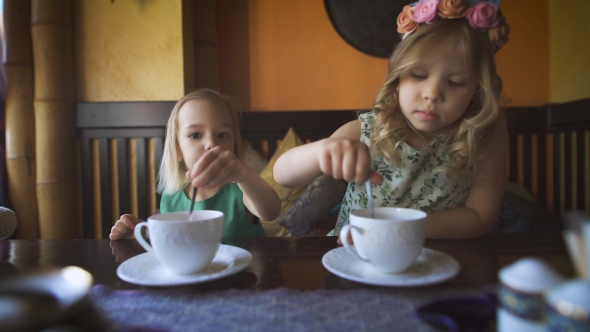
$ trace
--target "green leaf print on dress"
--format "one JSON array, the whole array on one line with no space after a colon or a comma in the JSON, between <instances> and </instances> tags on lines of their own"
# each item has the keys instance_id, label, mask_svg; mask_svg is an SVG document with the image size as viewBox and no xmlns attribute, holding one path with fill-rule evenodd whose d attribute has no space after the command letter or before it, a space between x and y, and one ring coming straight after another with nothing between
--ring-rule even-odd
<instances>
[{"instance_id":1,"label":"green leaf print on dress","mask_svg":"<svg viewBox=\"0 0 590 332\"><path fill-rule=\"evenodd\" d=\"M450 161L443 138L438 138L425 148L414 148L403 142L399 145L404 163L400 168L386 161L380 155L371 155L371 165L375 171L383 176L384 180L382 184L372 186L375 206L384 207L403 207L423 210L427 212L438 211L463 206L467 198L472 179L464 179L452 180L443 173L436 171L439 167ZM338 235L343 225L349 222L348 218L350 211L368 207L367 195L364 183L358 184L350 182L342 202L340 213L334 231L328 235ZM361 126L360 141L366 144L370 145L371 129L375 122L375 118L372 112L360 114Z\"/></svg>"}]
</instances>

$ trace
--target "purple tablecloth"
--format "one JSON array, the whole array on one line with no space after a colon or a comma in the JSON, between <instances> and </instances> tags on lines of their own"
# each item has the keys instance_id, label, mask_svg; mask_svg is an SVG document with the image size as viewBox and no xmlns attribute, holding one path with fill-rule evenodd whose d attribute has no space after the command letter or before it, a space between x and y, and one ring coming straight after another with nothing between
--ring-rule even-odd
<instances>
[{"instance_id":1,"label":"purple tablecloth","mask_svg":"<svg viewBox=\"0 0 590 332\"><path fill-rule=\"evenodd\" d=\"M404 289L365 289L300 291L286 288L279 288L261 292L239 289L224 290L207 292L183 289L116 290L102 285L97 285L92 288L88 298L101 311L116 330L129 331L285 331L424 331L431 331L435 329L414 316L412 311L418 306L436 300L452 297L477 295L484 291L495 291L495 287L486 289L468 289L458 290L452 287L443 287Z\"/></svg>"}]
</instances>

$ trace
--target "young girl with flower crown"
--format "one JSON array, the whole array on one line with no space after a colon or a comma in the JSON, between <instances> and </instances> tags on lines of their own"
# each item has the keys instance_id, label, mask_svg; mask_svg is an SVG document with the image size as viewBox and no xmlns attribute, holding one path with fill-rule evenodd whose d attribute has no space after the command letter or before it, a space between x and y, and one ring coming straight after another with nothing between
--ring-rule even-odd
<instances>
[{"instance_id":1,"label":"young girl with flower crown","mask_svg":"<svg viewBox=\"0 0 590 332\"><path fill-rule=\"evenodd\" d=\"M338 235L343 225L349 222L349 211L368 207L367 195L372 194L376 206L390 206L420 209L428 212L427 238L474 238L486 234L493 226L498 216L503 195L508 147L507 125L498 103L502 83L496 72L494 54L508 39L509 28L494 1L442 0L423 0L404 8L398 19L398 31L404 36L390 58L385 82L375 100L371 111L344 125L328 138L289 150L278 159L274 167L274 178L281 185L291 187L303 185L322 173L350 181L341 208L338 220L332 235ZM366 192L364 182L368 179L372 182L371 193Z\"/></svg>"},{"instance_id":2,"label":"young girl with flower crown","mask_svg":"<svg viewBox=\"0 0 590 332\"><path fill-rule=\"evenodd\" d=\"M254 221L252 214L263 220L272 220L279 216L280 210L280 200L273 188L256 173L248 168L240 159L242 152L242 142L239 127L239 107L231 98L209 89L200 89L190 93L177 102L168 120L166 132L166 140L158 180L158 191L162 193L159 212L164 213L189 210L194 188L198 188L195 205L195 210L219 210L225 213L224 226L222 237L263 237L267 235L261 225ZM123 214L111 229L110 239L115 240L127 237L132 234L135 227L141 220L130 214Z\"/></svg>"}]
</instances>

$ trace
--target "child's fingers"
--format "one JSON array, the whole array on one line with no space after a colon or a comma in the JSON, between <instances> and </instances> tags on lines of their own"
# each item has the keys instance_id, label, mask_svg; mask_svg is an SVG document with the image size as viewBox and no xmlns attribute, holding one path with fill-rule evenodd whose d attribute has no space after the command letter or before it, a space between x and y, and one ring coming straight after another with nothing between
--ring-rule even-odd
<instances>
[{"instance_id":1,"label":"child's fingers","mask_svg":"<svg viewBox=\"0 0 590 332\"><path fill-rule=\"evenodd\" d=\"M137 223L139 223L139 220L132 215L127 214L123 214L125 215L122 215L117 223L120 221L123 224L128 228L130 229L134 229Z\"/></svg>"},{"instance_id":2,"label":"child's fingers","mask_svg":"<svg viewBox=\"0 0 590 332\"><path fill-rule=\"evenodd\" d=\"M234 175L234 171L238 165L239 161L233 152L229 151L219 151L208 155L202 164L207 163L207 167L199 170L198 174L192 181L193 185L199 187L204 187L204 188L217 186L232 181L237 180ZM198 161L201 165L201 160ZM216 158L211 158L213 156Z\"/></svg>"},{"instance_id":3,"label":"child's fingers","mask_svg":"<svg viewBox=\"0 0 590 332\"><path fill-rule=\"evenodd\" d=\"M216 147L204 153L192 166L184 175L196 186L200 185L199 181L202 177L203 173L208 169L210 165L217 157L217 151L220 149Z\"/></svg>"},{"instance_id":4,"label":"child's fingers","mask_svg":"<svg viewBox=\"0 0 590 332\"><path fill-rule=\"evenodd\" d=\"M379 184L383 183L384 178L383 177L383 176L375 172L372 172L370 178L372 184Z\"/></svg>"},{"instance_id":5,"label":"child's fingers","mask_svg":"<svg viewBox=\"0 0 590 332\"><path fill-rule=\"evenodd\" d=\"M112 240L117 240L122 239L130 235L130 233L128 228L127 231L121 231L116 225L112 227L109 237Z\"/></svg>"},{"instance_id":6,"label":"child's fingers","mask_svg":"<svg viewBox=\"0 0 590 332\"><path fill-rule=\"evenodd\" d=\"M215 187L223 184L229 182L228 178L229 178L234 168L234 164L230 162L220 165L216 167L212 167L210 176L208 178L207 182L202 185L205 187Z\"/></svg>"},{"instance_id":7,"label":"child's fingers","mask_svg":"<svg viewBox=\"0 0 590 332\"><path fill-rule=\"evenodd\" d=\"M354 148L350 150L350 151L342 156L342 178L347 181L353 181L357 176L357 169L356 171L357 165L357 154Z\"/></svg>"},{"instance_id":8,"label":"child's fingers","mask_svg":"<svg viewBox=\"0 0 590 332\"><path fill-rule=\"evenodd\" d=\"M371 173L370 160L370 155L367 147L363 144L358 146L356 157L355 172L354 181L357 183L362 183L366 181L370 177Z\"/></svg>"},{"instance_id":9,"label":"child's fingers","mask_svg":"<svg viewBox=\"0 0 590 332\"><path fill-rule=\"evenodd\" d=\"M340 153L336 152L331 155L331 174L334 178L338 179L342 179L344 178L343 169L343 155Z\"/></svg>"},{"instance_id":10,"label":"child's fingers","mask_svg":"<svg viewBox=\"0 0 590 332\"><path fill-rule=\"evenodd\" d=\"M353 244L352 234L350 232L348 235L348 243ZM337 239L337 244L339 245L343 245L343 244L341 240L339 236Z\"/></svg>"},{"instance_id":11,"label":"child's fingers","mask_svg":"<svg viewBox=\"0 0 590 332\"><path fill-rule=\"evenodd\" d=\"M322 151L319 153L318 160L321 172L327 175L332 175L332 157L329 151Z\"/></svg>"}]
</instances>

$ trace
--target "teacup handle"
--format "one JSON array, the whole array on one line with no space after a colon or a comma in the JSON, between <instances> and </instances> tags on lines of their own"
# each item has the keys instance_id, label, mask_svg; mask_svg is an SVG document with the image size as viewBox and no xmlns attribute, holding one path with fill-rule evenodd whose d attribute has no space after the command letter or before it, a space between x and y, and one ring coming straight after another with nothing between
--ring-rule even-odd
<instances>
[{"instance_id":1,"label":"teacup handle","mask_svg":"<svg viewBox=\"0 0 590 332\"><path fill-rule=\"evenodd\" d=\"M344 246L348 252L352 253L355 256L361 260L366 262L370 262L369 260L361 256L360 255L352 246L348 241L349 234L352 230L353 229L360 233L361 234L363 233L363 229L355 226L349 225L344 225L340 232L340 233L339 237L341 242Z\"/></svg>"},{"instance_id":2,"label":"teacup handle","mask_svg":"<svg viewBox=\"0 0 590 332\"><path fill-rule=\"evenodd\" d=\"M142 227L147 227L148 223L146 222L141 222L135 226L134 233L134 235L139 244L148 252L152 252L152 248L150 244L145 240L141 232Z\"/></svg>"}]
</instances>

